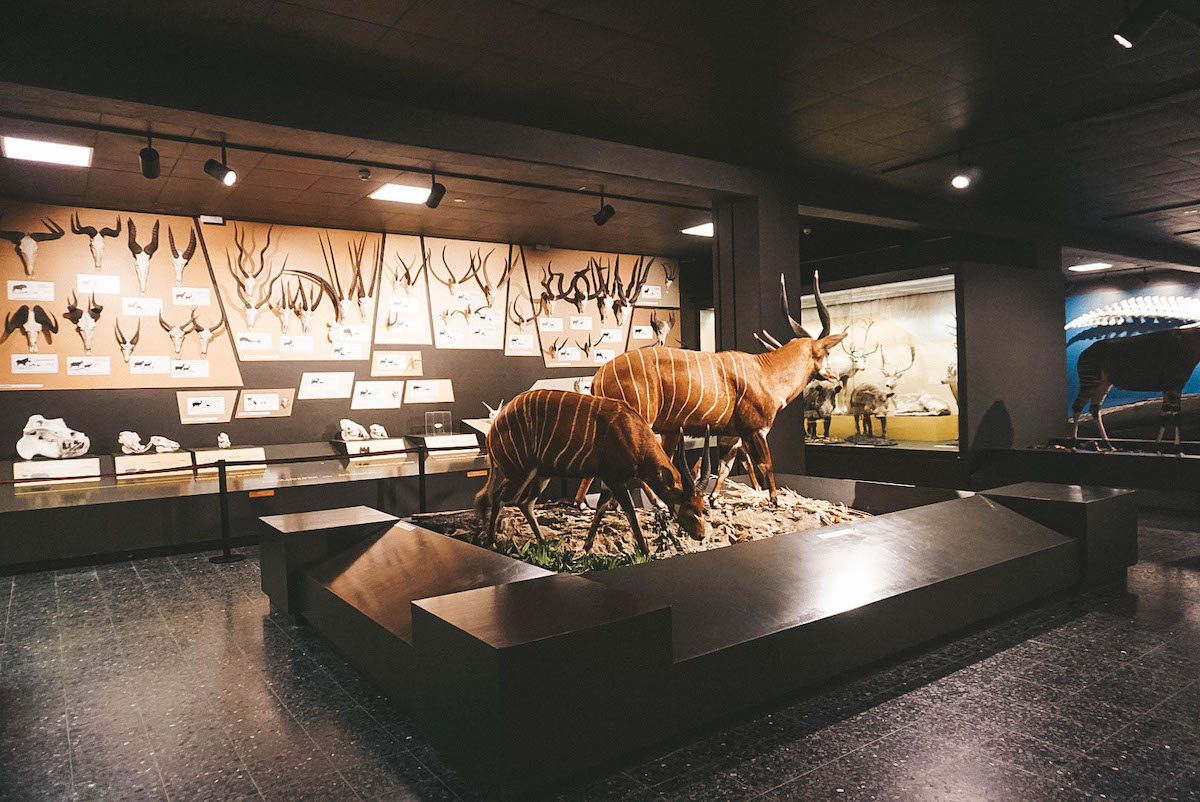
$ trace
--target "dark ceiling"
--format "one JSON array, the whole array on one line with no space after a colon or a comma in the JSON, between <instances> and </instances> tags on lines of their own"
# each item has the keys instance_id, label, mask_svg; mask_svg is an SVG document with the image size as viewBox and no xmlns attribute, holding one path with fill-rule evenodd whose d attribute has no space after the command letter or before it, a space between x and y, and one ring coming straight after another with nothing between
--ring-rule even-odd
<instances>
[{"instance_id":1,"label":"dark ceiling","mask_svg":"<svg viewBox=\"0 0 1200 802\"><path fill-rule=\"evenodd\" d=\"M1123 0L805 0L764 3L673 2L669 0L294 0L245 0L199 3L188 0L79 0L71 4L25 3L26 15L10 7L10 64L48 85L97 57L83 46L90 41L111 42L106 59L127 59L133 82L154 80L136 72L149 50L173 54L204 74L239 72L247 82L290 80L298 93L312 82L339 82L344 91L758 166L801 168L820 164L929 196L947 198L946 180L959 148L984 169L984 178L961 203L979 215L994 211L1200 247L1200 233L1182 211L1200 203L1200 31L1175 16L1162 21L1132 51L1118 47L1110 36L1125 7Z\"/></svg>"}]
</instances>

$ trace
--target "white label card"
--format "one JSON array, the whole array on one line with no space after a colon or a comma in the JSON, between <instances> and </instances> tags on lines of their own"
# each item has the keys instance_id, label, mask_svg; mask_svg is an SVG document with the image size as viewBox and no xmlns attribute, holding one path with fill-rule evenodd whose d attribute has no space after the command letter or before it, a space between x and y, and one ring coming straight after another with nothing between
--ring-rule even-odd
<instances>
[{"instance_id":1,"label":"white label card","mask_svg":"<svg viewBox=\"0 0 1200 802\"><path fill-rule=\"evenodd\" d=\"M156 355L140 356L135 354L131 358L129 364L129 373L135 375L169 374L171 370L171 357L163 355Z\"/></svg>"},{"instance_id":2,"label":"white label card","mask_svg":"<svg viewBox=\"0 0 1200 802\"><path fill-rule=\"evenodd\" d=\"M159 298L130 297L126 296L122 298L122 315L129 316L157 317L163 312L163 300ZM181 325L187 321L179 321Z\"/></svg>"},{"instance_id":3,"label":"white label card","mask_svg":"<svg viewBox=\"0 0 1200 802\"><path fill-rule=\"evenodd\" d=\"M351 409L398 409L401 405L405 381L360 381L355 384L352 398Z\"/></svg>"},{"instance_id":4,"label":"white label card","mask_svg":"<svg viewBox=\"0 0 1200 802\"><path fill-rule=\"evenodd\" d=\"M353 386L355 373L351 372L312 372L303 374L297 397L299 399L342 399L350 397Z\"/></svg>"},{"instance_id":5,"label":"white label card","mask_svg":"<svg viewBox=\"0 0 1200 802\"><path fill-rule=\"evenodd\" d=\"M540 332L563 332L563 322L561 318L544 318L538 317L538 327Z\"/></svg>"},{"instance_id":6,"label":"white label card","mask_svg":"<svg viewBox=\"0 0 1200 802\"><path fill-rule=\"evenodd\" d=\"M171 304L178 306L198 307L203 306L207 307L211 305L211 295L210 290L206 288L184 287L173 287L171 291Z\"/></svg>"},{"instance_id":7,"label":"white label card","mask_svg":"<svg viewBox=\"0 0 1200 802\"><path fill-rule=\"evenodd\" d=\"M376 351L374 355L374 361L372 374L379 376L420 375L422 371L422 363L420 352L398 352Z\"/></svg>"},{"instance_id":8,"label":"white label card","mask_svg":"<svg viewBox=\"0 0 1200 802\"><path fill-rule=\"evenodd\" d=\"M186 407L188 417L211 416L219 416L225 414L225 398L221 396L196 396L187 398Z\"/></svg>"},{"instance_id":9,"label":"white label card","mask_svg":"<svg viewBox=\"0 0 1200 802\"><path fill-rule=\"evenodd\" d=\"M410 401L435 400L438 396L438 384L435 382L411 381L408 386L408 393Z\"/></svg>"},{"instance_id":10,"label":"white label card","mask_svg":"<svg viewBox=\"0 0 1200 802\"><path fill-rule=\"evenodd\" d=\"M575 346L570 346L559 349L555 357L556 361L572 362L581 360L581 352L579 348Z\"/></svg>"},{"instance_id":11,"label":"white label card","mask_svg":"<svg viewBox=\"0 0 1200 802\"><path fill-rule=\"evenodd\" d=\"M632 326L632 339L637 340L652 340L655 336L652 327L647 325Z\"/></svg>"},{"instance_id":12,"label":"white label card","mask_svg":"<svg viewBox=\"0 0 1200 802\"><path fill-rule=\"evenodd\" d=\"M272 350L272 334L268 332L242 332L235 335L235 342L239 351L268 351Z\"/></svg>"},{"instance_id":13,"label":"white label card","mask_svg":"<svg viewBox=\"0 0 1200 802\"><path fill-rule=\"evenodd\" d=\"M515 350L527 350L531 351L535 349L535 345L534 336L530 334L516 334L508 336L508 348Z\"/></svg>"},{"instance_id":14,"label":"white label card","mask_svg":"<svg viewBox=\"0 0 1200 802\"><path fill-rule=\"evenodd\" d=\"M422 299L411 296L394 296L391 300L390 305L391 309L399 315L404 316L420 315L424 311L423 306Z\"/></svg>"},{"instance_id":15,"label":"white label card","mask_svg":"<svg viewBox=\"0 0 1200 802\"><path fill-rule=\"evenodd\" d=\"M7 281L7 296L9 300L32 301L43 301L52 302L54 297L55 282L24 280L11 281Z\"/></svg>"},{"instance_id":16,"label":"white label card","mask_svg":"<svg viewBox=\"0 0 1200 802\"><path fill-rule=\"evenodd\" d=\"M205 359L199 360L171 360L171 377L187 379L190 378L208 378L210 375L210 365L209 360Z\"/></svg>"},{"instance_id":17,"label":"white label card","mask_svg":"<svg viewBox=\"0 0 1200 802\"><path fill-rule=\"evenodd\" d=\"M58 356L53 354L11 354L11 372L15 374L48 373L59 373Z\"/></svg>"},{"instance_id":18,"label":"white label card","mask_svg":"<svg viewBox=\"0 0 1200 802\"><path fill-rule=\"evenodd\" d=\"M281 353L307 353L313 351L313 337L309 335L299 335L281 334L279 349Z\"/></svg>"},{"instance_id":19,"label":"white label card","mask_svg":"<svg viewBox=\"0 0 1200 802\"><path fill-rule=\"evenodd\" d=\"M363 344L356 342L339 342L331 345L330 350L330 358L335 359L364 359L364 353Z\"/></svg>"},{"instance_id":20,"label":"white label card","mask_svg":"<svg viewBox=\"0 0 1200 802\"><path fill-rule=\"evenodd\" d=\"M86 356L82 357L67 357L67 375L74 376L97 376L110 375L110 357L95 357Z\"/></svg>"},{"instance_id":21,"label":"white label card","mask_svg":"<svg viewBox=\"0 0 1200 802\"><path fill-rule=\"evenodd\" d=\"M76 281L76 288L78 293L84 293L100 295L121 295L121 277L117 275L91 273L89 274L77 274Z\"/></svg>"},{"instance_id":22,"label":"white label card","mask_svg":"<svg viewBox=\"0 0 1200 802\"><path fill-rule=\"evenodd\" d=\"M612 360L615 356L615 350L611 349L597 349L599 348L593 350L593 362L597 364L603 364Z\"/></svg>"},{"instance_id":23,"label":"white label card","mask_svg":"<svg viewBox=\"0 0 1200 802\"><path fill-rule=\"evenodd\" d=\"M452 346L461 345L464 341L464 337L463 332L456 330L447 330L439 333L439 338L442 345Z\"/></svg>"},{"instance_id":24,"label":"white label card","mask_svg":"<svg viewBox=\"0 0 1200 802\"><path fill-rule=\"evenodd\" d=\"M592 316L582 315L572 315L570 321L570 329L573 331L593 331L594 323Z\"/></svg>"},{"instance_id":25,"label":"white label card","mask_svg":"<svg viewBox=\"0 0 1200 802\"><path fill-rule=\"evenodd\" d=\"M258 393L244 392L242 396L243 402L243 410L247 412L273 412L278 411L281 407L280 397L278 393Z\"/></svg>"},{"instance_id":26,"label":"white label card","mask_svg":"<svg viewBox=\"0 0 1200 802\"><path fill-rule=\"evenodd\" d=\"M368 326L361 324L348 324L343 326L342 331L342 339L351 342L367 342L370 338L370 330Z\"/></svg>"},{"instance_id":27,"label":"white label card","mask_svg":"<svg viewBox=\"0 0 1200 802\"><path fill-rule=\"evenodd\" d=\"M617 344L621 342L622 338L622 333L620 329L615 329L607 328L602 330L602 334L599 342Z\"/></svg>"},{"instance_id":28,"label":"white label card","mask_svg":"<svg viewBox=\"0 0 1200 802\"><path fill-rule=\"evenodd\" d=\"M640 299L645 301L652 300L661 300L662 296L662 287L658 285L644 285L641 292Z\"/></svg>"}]
</instances>

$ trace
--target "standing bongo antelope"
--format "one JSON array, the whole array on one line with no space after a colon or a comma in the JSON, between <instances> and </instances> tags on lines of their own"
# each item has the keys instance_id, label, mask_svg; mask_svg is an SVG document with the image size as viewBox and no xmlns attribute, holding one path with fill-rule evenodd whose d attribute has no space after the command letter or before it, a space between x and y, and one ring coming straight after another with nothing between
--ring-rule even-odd
<instances>
[{"instance_id":1,"label":"standing bongo antelope","mask_svg":"<svg viewBox=\"0 0 1200 802\"><path fill-rule=\"evenodd\" d=\"M1200 359L1200 324L1117 339L1101 340L1091 345L1081 353L1077 363L1080 390L1072 406L1073 439L1078 437L1079 415L1088 401L1104 444L1113 449L1103 425L1101 405L1111 387L1134 391L1161 392L1163 396L1159 431L1155 440L1161 441L1168 426L1174 426L1174 444L1179 447L1182 391Z\"/></svg>"},{"instance_id":2,"label":"standing bongo antelope","mask_svg":"<svg viewBox=\"0 0 1200 802\"><path fill-rule=\"evenodd\" d=\"M627 403L565 391L541 389L523 392L503 407L493 421L486 440L491 466L486 486L475 498L475 509L486 526L485 545L493 544L500 508L508 503L519 507L537 539L543 539L532 508L552 476L600 478L613 494L600 503L594 515L585 544L590 549L604 513L615 499L628 519L639 550L650 553L638 523L630 489L643 483L674 510L680 528L695 540L703 540L711 529L703 517L704 498L689 470L678 471L648 425Z\"/></svg>"},{"instance_id":3,"label":"standing bongo antelope","mask_svg":"<svg viewBox=\"0 0 1200 802\"><path fill-rule=\"evenodd\" d=\"M820 295L818 276L814 275L814 291L823 331L813 339L788 312L786 285L781 273L780 304L796 338L761 355L735 351L711 353L664 347L641 348L619 355L599 369L593 378L592 394L626 401L663 436L664 449L673 450L684 433L700 434L711 427L712 433L734 438L745 444L756 467L765 474L772 504L777 498L767 437L778 413L799 395L816 374L826 379L834 378L827 363L830 350L844 339L845 333L829 335L829 315ZM717 487L730 470L738 442L734 442L722 457Z\"/></svg>"}]
</instances>

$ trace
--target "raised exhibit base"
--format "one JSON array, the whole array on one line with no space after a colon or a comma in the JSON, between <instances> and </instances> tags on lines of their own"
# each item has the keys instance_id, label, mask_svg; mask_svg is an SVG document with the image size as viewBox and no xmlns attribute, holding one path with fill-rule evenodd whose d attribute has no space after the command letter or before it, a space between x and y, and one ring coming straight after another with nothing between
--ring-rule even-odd
<instances>
[{"instance_id":1,"label":"raised exhibit base","mask_svg":"<svg viewBox=\"0 0 1200 802\"><path fill-rule=\"evenodd\" d=\"M842 495L873 495L892 511L870 519L574 578L560 576L403 523L322 563L301 570L300 590L290 604L392 697L413 710L437 747L482 785L509 796L562 779L606 760L987 619L1078 583L1084 572L1081 543L987 498L975 496L904 508L904 487L886 486L874 494L860 493L863 483L841 482ZM805 486L805 477L788 477L789 484ZM919 505L929 497L927 491L914 491Z\"/></svg>"}]
</instances>

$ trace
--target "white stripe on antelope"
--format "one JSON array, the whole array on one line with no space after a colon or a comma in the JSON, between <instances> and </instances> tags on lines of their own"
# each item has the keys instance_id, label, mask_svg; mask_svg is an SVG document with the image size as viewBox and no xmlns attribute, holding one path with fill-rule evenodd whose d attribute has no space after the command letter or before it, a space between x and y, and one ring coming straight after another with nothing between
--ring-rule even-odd
<instances>
[{"instance_id":1,"label":"white stripe on antelope","mask_svg":"<svg viewBox=\"0 0 1200 802\"><path fill-rule=\"evenodd\" d=\"M637 520L629 488L643 484L671 507L682 530L694 539L703 540L710 530L703 517L704 499L689 471L680 472L667 456L650 426L622 401L564 391L543 389L523 392L502 407L492 423L487 439L491 468L486 486L475 498L476 509L486 528L484 544L492 544L501 506L514 504L521 510L538 540L543 538L532 508L551 477L599 478L611 492L598 506L584 547L590 549L603 514L615 500L626 514L639 549L649 553Z\"/></svg>"}]
</instances>

